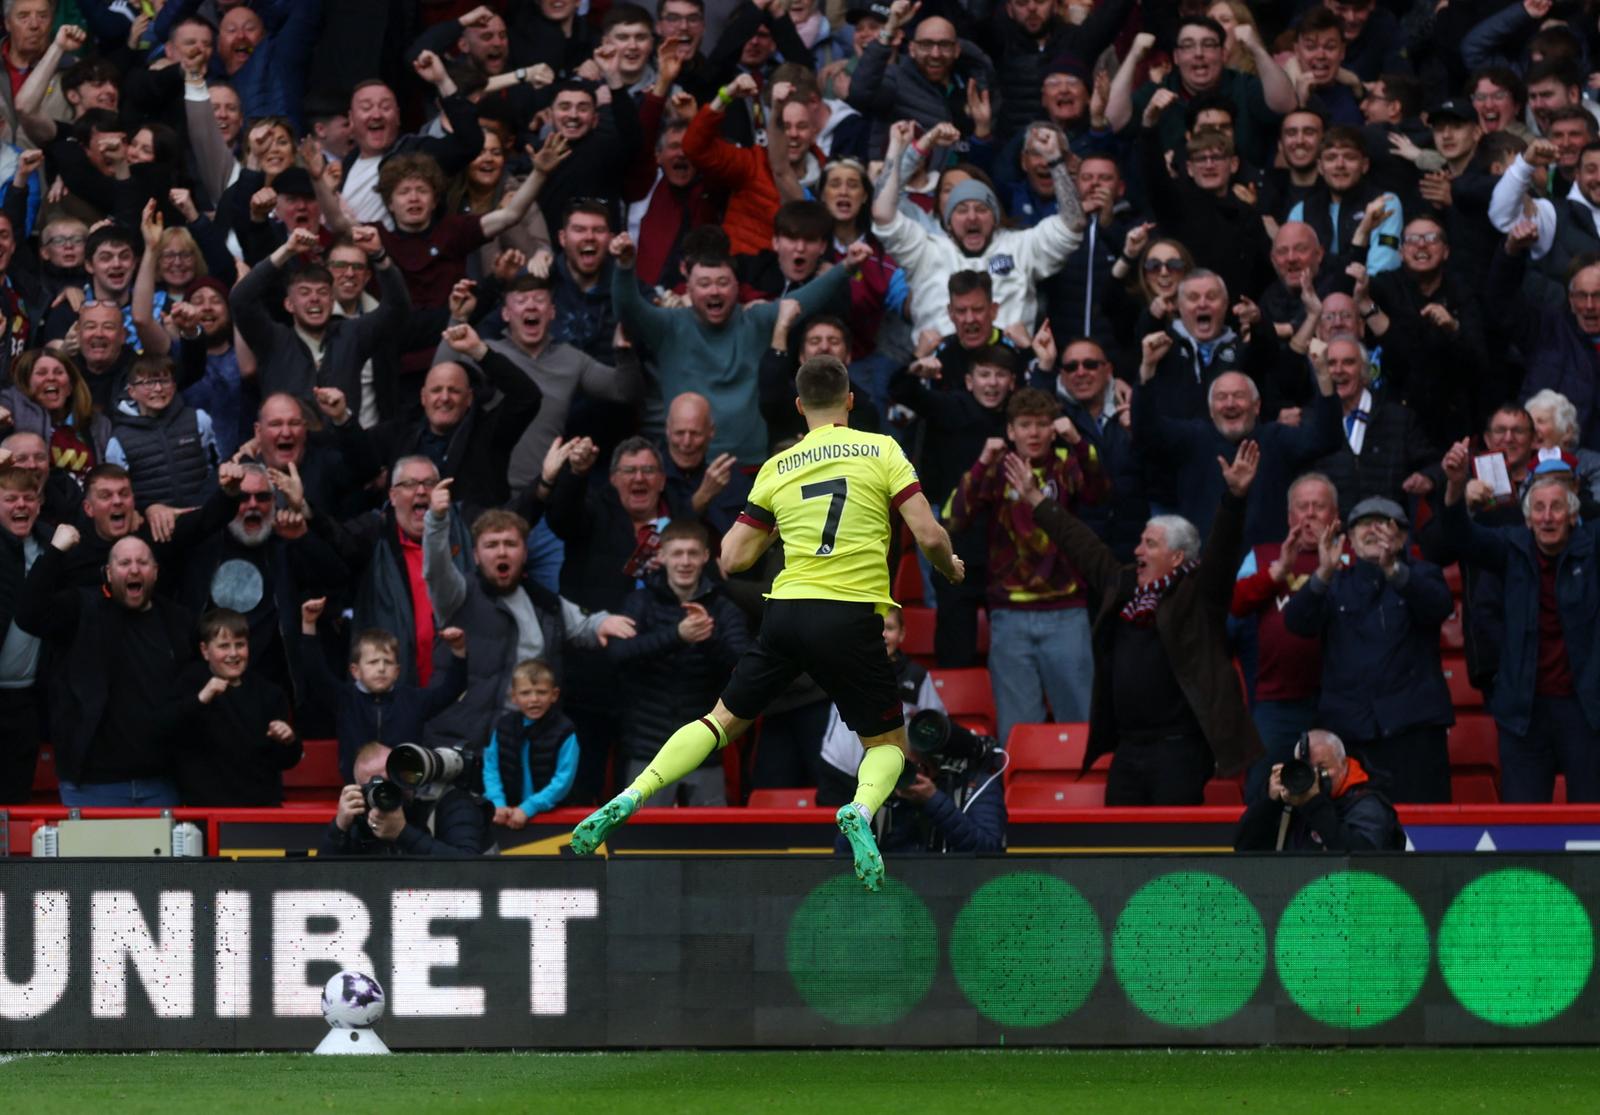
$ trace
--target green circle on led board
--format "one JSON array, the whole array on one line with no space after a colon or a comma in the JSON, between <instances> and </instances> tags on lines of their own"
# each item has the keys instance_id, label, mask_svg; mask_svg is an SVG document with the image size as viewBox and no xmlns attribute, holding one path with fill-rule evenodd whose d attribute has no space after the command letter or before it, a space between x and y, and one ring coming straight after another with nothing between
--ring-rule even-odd
<instances>
[{"instance_id":1,"label":"green circle on led board","mask_svg":"<svg viewBox=\"0 0 1600 1115\"><path fill-rule=\"evenodd\" d=\"M975 892L956 918L950 944L951 965L958 984L979 1013L992 1022L1017 1027L1037 1027L1054 1023L1080 1008L1097 983L1104 960L1104 939L1094 909L1075 887L1055 877L1037 872L1018 872L989 881Z\"/></svg>"},{"instance_id":2,"label":"green circle on led board","mask_svg":"<svg viewBox=\"0 0 1600 1115\"><path fill-rule=\"evenodd\" d=\"M809 893L791 919L786 939L786 960L790 978L806 1003L817 1013L838 1024L869 1026L891 1023L905 1016L927 994L938 964L938 935L930 914L922 900L904 884L889 878L879 893L868 893L852 874L830 880Z\"/></svg>"},{"instance_id":3,"label":"green circle on led board","mask_svg":"<svg viewBox=\"0 0 1600 1115\"><path fill-rule=\"evenodd\" d=\"M1283 913L1275 937L1276 963L1280 981L1298 1006L1310 1017L1327 1025L1359 1030L1391 1020L1413 1002L1427 976L1430 951L1427 924L1415 901L1393 881L1371 873L1350 871L1331 874L1306 885L1294 896Z\"/></svg>"},{"instance_id":4,"label":"green circle on led board","mask_svg":"<svg viewBox=\"0 0 1600 1115\"><path fill-rule=\"evenodd\" d=\"M1569 887L1544 872L1515 868L1485 874L1463 888L1444 914L1438 937L1439 964L1444 981L1461 1005L1478 1018L1505 1027L1526 1027L1548 1021L1569 1008L1587 983L1594 960L1593 926L1581 902Z\"/></svg>"},{"instance_id":5,"label":"green circle on led board","mask_svg":"<svg viewBox=\"0 0 1600 1115\"><path fill-rule=\"evenodd\" d=\"M1265 930L1252 903L1233 883L1212 873L1175 872L1152 880L1132 896L1119 917L1113 934L1112 955L1116 975L1133 1005L1151 1019L1168 1025L1191 1028L1217 1024L1230 1018L1250 1000L1262 978L1266 960Z\"/></svg>"}]
</instances>

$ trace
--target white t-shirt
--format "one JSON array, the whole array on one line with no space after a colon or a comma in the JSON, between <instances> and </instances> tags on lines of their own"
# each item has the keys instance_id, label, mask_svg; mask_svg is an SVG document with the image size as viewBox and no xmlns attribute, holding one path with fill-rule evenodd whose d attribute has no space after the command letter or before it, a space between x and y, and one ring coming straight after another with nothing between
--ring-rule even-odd
<instances>
[{"instance_id":1,"label":"white t-shirt","mask_svg":"<svg viewBox=\"0 0 1600 1115\"><path fill-rule=\"evenodd\" d=\"M383 156L357 157L347 171L342 191L342 196L355 218L363 224L374 224L382 221L388 216L388 212L377 190L379 167Z\"/></svg>"}]
</instances>

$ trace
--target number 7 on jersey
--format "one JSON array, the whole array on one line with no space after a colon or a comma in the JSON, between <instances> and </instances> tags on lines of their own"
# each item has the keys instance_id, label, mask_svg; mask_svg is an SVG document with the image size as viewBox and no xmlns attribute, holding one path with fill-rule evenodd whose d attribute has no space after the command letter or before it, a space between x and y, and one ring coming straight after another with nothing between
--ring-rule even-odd
<instances>
[{"instance_id":1,"label":"number 7 on jersey","mask_svg":"<svg viewBox=\"0 0 1600 1115\"><path fill-rule=\"evenodd\" d=\"M804 500L828 496L830 501L816 556L830 556L833 552L848 492L848 481L841 477L803 485L800 490Z\"/></svg>"}]
</instances>

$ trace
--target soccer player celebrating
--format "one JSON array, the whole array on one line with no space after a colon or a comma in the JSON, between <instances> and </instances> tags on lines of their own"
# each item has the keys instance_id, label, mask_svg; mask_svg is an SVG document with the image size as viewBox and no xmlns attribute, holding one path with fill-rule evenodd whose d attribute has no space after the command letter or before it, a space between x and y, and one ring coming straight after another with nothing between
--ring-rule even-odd
<instances>
[{"instance_id":1,"label":"soccer player celebrating","mask_svg":"<svg viewBox=\"0 0 1600 1115\"><path fill-rule=\"evenodd\" d=\"M633 784L575 828L570 846L576 854L590 854L654 792L684 776L738 735L803 671L813 678L833 700L847 726L860 735L864 748L854 801L840 808L836 820L852 848L856 873L870 891L881 888L884 868L869 823L896 784L908 745L895 677L883 650L883 615L892 604L887 558L895 510L905 519L923 553L952 584L961 582L965 569L921 490L914 469L892 438L850 430L845 422L853 401L844 364L824 355L804 362L796 377L797 404L809 431L795 446L769 459L758 473L747 506L721 544L721 566L725 573L749 569L780 535L785 541L785 565L768 596L758 644L742 657L714 710L675 732Z\"/></svg>"}]
</instances>

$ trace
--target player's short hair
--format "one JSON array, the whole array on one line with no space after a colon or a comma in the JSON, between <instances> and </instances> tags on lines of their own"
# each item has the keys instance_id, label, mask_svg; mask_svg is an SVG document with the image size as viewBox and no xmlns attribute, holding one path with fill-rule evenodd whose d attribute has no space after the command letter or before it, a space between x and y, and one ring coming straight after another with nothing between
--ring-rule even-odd
<instances>
[{"instance_id":1,"label":"player's short hair","mask_svg":"<svg viewBox=\"0 0 1600 1115\"><path fill-rule=\"evenodd\" d=\"M774 236L797 240L830 243L833 235L833 217L822 203L807 199L800 199L785 203L779 209L774 219Z\"/></svg>"},{"instance_id":2,"label":"player's short hair","mask_svg":"<svg viewBox=\"0 0 1600 1115\"><path fill-rule=\"evenodd\" d=\"M799 334L803 345L804 338L809 335L810 331L818 326L829 326L839 331L847 348L853 345L851 330L845 320L836 315L830 314L816 314L806 320Z\"/></svg>"},{"instance_id":3,"label":"player's short hair","mask_svg":"<svg viewBox=\"0 0 1600 1115\"><path fill-rule=\"evenodd\" d=\"M475 544L485 534L509 531L526 540L531 528L526 519L519 514L505 509L490 509L480 514L471 524L471 536Z\"/></svg>"},{"instance_id":4,"label":"player's short hair","mask_svg":"<svg viewBox=\"0 0 1600 1115\"><path fill-rule=\"evenodd\" d=\"M663 547L670 542L680 540L688 540L696 542L706 549L710 550L710 533L706 526L697 519L687 518L677 518L668 523L661 533L660 543Z\"/></svg>"},{"instance_id":5,"label":"player's short hair","mask_svg":"<svg viewBox=\"0 0 1600 1115\"><path fill-rule=\"evenodd\" d=\"M249 635L249 623L247 617L235 610L226 608L213 608L203 614L196 625L199 641L203 644L213 642L220 634L247 639Z\"/></svg>"},{"instance_id":6,"label":"player's short hair","mask_svg":"<svg viewBox=\"0 0 1600 1115\"><path fill-rule=\"evenodd\" d=\"M85 261L92 260L93 256L101 247L109 244L128 248L137 256L142 250L142 245L131 231L113 222L102 226L91 233L85 243Z\"/></svg>"},{"instance_id":7,"label":"player's short hair","mask_svg":"<svg viewBox=\"0 0 1600 1115\"><path fill-rule=\"evenodd\" d=\"M1006 406L1006 415L1008 423L1025 416L1036 417L1044 417L1052 420L1060 415L1060 405L1054 397L1041 390L1026 387L1013 392Z\"/></svg>"},{"instance_id":8,"label":"player's short hair","mask_svg":"<svg viewBox=\"0 0 1600 1115\"><path fill-rule=\"evenodd\" d=\"M556 673L544 659L530 658L518 662L513 669L511 677L513 686L520 681L534 686L541 682L547 682L553 686L557 685Z\"/></svg>"},{"instance_id":9,"label":"player's short hair","mask_svg":"<svg viewBox=\"0 0 1600 1115\"><path fill-rule=\"evenodd\" d=\"M382 628L368 628L359 632L351 644L350 661L353 665L358 663L363 652L368 649L389 653L399 659L399 639L394 633Z\"/></svg>"},{"instance_id":10,"label":"player's short hair","mask_svg":"<svg viewBox=\"0 0 1600 1115\"><path fill-rule=\"evenodd\" d=\"M842 361L830 356L816 356L805 361L798 370L795 381L797 394L806 410L826 410L842 405L850 391L848 372Z\"/></svg>"},{"instance_id":11,"label":"player's short hair","mask_svg":"<svg viewBox=\"0 0 1600 1115\"><path fill-rule=\"evenodd\" d=\"M981 290L989 300L993 301L993 282L988 272L975 270L959 270L951 274L947 282L948 296L954 298Z\"/></svg>"}]
</instances>

